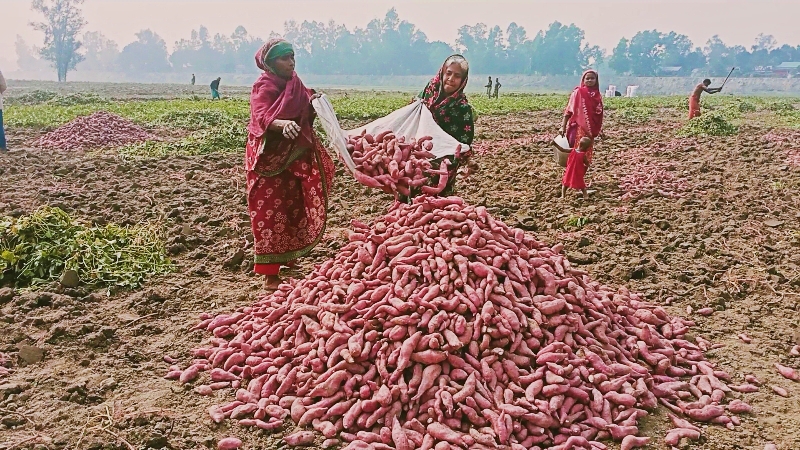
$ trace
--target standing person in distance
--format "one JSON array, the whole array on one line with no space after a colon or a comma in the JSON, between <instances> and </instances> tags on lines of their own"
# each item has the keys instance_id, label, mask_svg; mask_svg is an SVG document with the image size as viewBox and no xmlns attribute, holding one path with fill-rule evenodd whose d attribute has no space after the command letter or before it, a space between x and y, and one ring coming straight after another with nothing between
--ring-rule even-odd
<instances>
[{"instance_id":1,"label":"standing person in distance","mask_svg":"<svg viewBox=\"0 0 800 450\"><path fill-rule=\"evenodd\" d=\"M192 74L191 81L191 85L194 86L196 81L195 74Z\"/></svg>"},{"instance_id":2,"label":"standing person in distance","mask_svg":"<svg viewBox=\"0 0 800 450\"><path fill-rule=\"evenodd\" d=\"M602 95L599 89L599 80L598 73L593 70L587 70L582 77L580 85L573 90L564 113L564 118L560 129L561 135L566 136L572 150L569 155L566 168L563 174L561 196L565 197L567 188L581 190L584 199L588 198L586 188L585 175L592 160L594 140L601 134L604 114Z\"/></svg>"},{"instance_id":3,"label":"standing person in distance","mask_svg":"<svg viewBox=\"0 0 800 450\"><path fill-rule=\"evenodd\" d=\"M494 98L499 98L499 90L501 86L500 81L499 83L499 78L496 78L495 80L494 91Z\"/></svg>"},{"instance_id":4,"label":"standing person in distance","mask_svg":"<svg viewBox=\"0 0 800 450\"><path fill-rule=\"evenodd\" d=\"M492 92L492 78L490 75L488 78L488 84L485 86L486 90L487 97L491 98Z\"/></svg>"}]
</instances>

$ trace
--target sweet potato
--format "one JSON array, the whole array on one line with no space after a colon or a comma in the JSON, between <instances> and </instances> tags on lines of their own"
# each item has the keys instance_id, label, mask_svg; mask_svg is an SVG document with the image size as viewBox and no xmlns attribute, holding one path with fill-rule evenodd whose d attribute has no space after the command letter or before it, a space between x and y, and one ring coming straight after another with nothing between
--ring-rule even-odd
<instances>
[{"instance_id":1,"label":"sweet potato","mask_svg":"<svg viewBox=\"0 0 800 450\"><path fill-rule=\"evenodd\" d=\"M777 363L775 363L774 366L782 376L790 380L795 381L800 381L800 374L794 369L790 367Z\"/></svg>"},{"instance_id":2,"label":"sweet potato","mask_svg":"<svg viewBox=\"0 0 800 450\"><path fill-rule=\"evenodd\" d=\"M283 438L284 442L290 446L310 446L315 441L315 436L313 432L309 431L298 431L289 435L288 435Z\"/></svg>"},{"instance_id":3,"label":"sweet potato","mask_svg":"<svg viewBox=\"0 0 800 450\"><path fill-rule=\"evenodd\" d=\"M235 450L242 446L242 441L235 437L229 437L218 440L217 447L220 450Z\"/></svg>"},{"instance_id":4,"label":"sweet potato","mask_svg":"<svg viewBox=\"0 0 800 450\"><path fill-rule=\"evenodd\" d=\"M673 429L667 432L665 439L666 445L677 446L682 438L688 439L694 441L698 440L701 436L701 432L696 429L679 428Z\"/></svg>"},{"instance_id":5,"label":"sweet potato","mask_svg":"<svg viewBox=\"0 0 800 450\"><path fill-rule=\"evenodd\" d=\"M731 412L735 414L749 413L752 412L752 408L749 404L745 403L737 399L732 401L727 405L727 409Z\"/></svg>"},{"instance_id":6,"label":"sweet potato","mask_svg":"<svg viewBox=\"0 0 800 450\"><path fill-rule=\"evenodd\" d=\"M624 437L621 443L620 450L630 450L635 448L639 448L649 444L651 438L647 437L640 437L629 435Z\"/></svg>"},{"instance_id":7,"label":"sweet potato","mask_svg":"<svg viewBox=\"0 0 800 450\"><path fill-rule=\"evenodd\" d=\"M770 387L774 393L775 393L780 396L785 397L789 397L789 394L787 390L782 387L774 385L771 385Z\"/></svg>"},{"instance_id":8,"label":"sweet potato","mask_svg":"<svg viewBox=\"0 0 800 450\"><path fill-rule=\"evenodd\" d=\"M660 404L671 410L676 429L700 430L682 417L733 427L749 407L742 402L727 400L730 377L706 360L704 350L715 346L699 337L696 344L685 339L693 322L668 315L664 310L623 289L611 290L571 267L560 246L550 247L492 217L484 207L472 207L457 197L422 197L394 205L384 217L370 224L353 221L353 232L334 258L315 268L306 278L282 285L281 289L236 312L202 319L217 335L193 353L198 372L210 371L215 385L234 388L236 401L208 411L214 422L236 417L241 425L277 430L288 413L297 424L311 427L328 439L338 437L354 448L484 449L502 446L515 450L546 446L600 449L599 440L613 438L630 447L640 443L638 421ZM386 161L360 155L374 169L383 163L399 180L423 174L405 174L414 143L404 143L393 137L368 146L384 145ZM373 176L380 184L391 181L392 174L384 171ZM733 387L745 391L757 388L750 379L747 385Z\"/></svg>"},{"instance_id":9,"label":"sweet potato","mask_svg":"<svg viewBox=\"0 0 800 450\"><path fill-rule=\"evenodd\" d=\"M722 407L714 405L707 405L701 408L684 410L684 413L690 418L702 422L710 422L713 418L721 416L724 414L724 410Z\"/></svg>"}]
</instances>

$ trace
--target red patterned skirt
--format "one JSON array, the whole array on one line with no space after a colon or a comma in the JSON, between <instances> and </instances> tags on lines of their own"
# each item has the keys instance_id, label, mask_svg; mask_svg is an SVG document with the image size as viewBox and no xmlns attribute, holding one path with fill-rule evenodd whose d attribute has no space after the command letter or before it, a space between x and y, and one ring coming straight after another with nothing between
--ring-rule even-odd
<instances>
[{"instance_id":1,"label":"red patterned skirt","mask_svg":"<svg viewBox=\"0 0 800 450\"><path fill-rule=\"evenodd\" d=\"M334 170L333 161L317 140L316 148L295 151L296 156L290 156L287 166L269 173L260 170L259 164L252 170L247 172L247 201L254 239L255 261L255 272L264 275L278 275L281 264L287 264L308 253L318 244L325 230L328 201ZM262 144L260 138L255 145Z\"/></svg>"}]
</instances>

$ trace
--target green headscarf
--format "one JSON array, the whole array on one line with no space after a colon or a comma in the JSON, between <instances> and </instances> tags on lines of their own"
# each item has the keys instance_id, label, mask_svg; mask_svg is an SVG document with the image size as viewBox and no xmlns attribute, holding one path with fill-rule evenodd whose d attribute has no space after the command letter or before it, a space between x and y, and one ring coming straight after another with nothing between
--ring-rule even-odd
<instances>
[{"instance_id":1,"label":"green headscarf","mask_svg":"<svg viewBox=\"0 0 800 450\"><path fill-rule=\"evenodd\" d=\"M268 62L275 59L294 53L292 45L288 42L284 41L280 41L269 49L264 59Z\"/></svg>"}]
</instances>

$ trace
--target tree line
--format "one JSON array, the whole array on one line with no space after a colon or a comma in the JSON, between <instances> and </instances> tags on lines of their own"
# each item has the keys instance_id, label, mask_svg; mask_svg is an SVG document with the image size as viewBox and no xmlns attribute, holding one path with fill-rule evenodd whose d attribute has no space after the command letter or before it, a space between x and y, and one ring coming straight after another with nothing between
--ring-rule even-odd
<instances>
[{"instance_id":1,"label":"tree line","mask_svg":"<svg viewBox=\"0 0 800 450\"><path fill-rule=\"evenodd\" d=\"M413 24L400 18L393 8L383 17L374 19L364 28L350 29L334 22L287 21L281 35L294 44L299 66L303 72L324 75L420 75L433 73L448 55L459 52L468 59L475 72L498 74L572 75L590 67L636 76L687 75L698 69L711 76L725 75L732 66L740 67L739 76L758 74L757 67L777 65L785 61L800 61L800 46L778 45L773 36L760 34L750 49L740 46L728 46L716 35L701 48L684 35L656 30L641 31L629 38L622 38L611 53L587 42L581 27L554 22L531 37L522 26L512 23L504 29L499 26L490 27L483 23L459 27L454 45L430 39ZM30 25L44 33L43 46L35 51L19 38L16 46L20 70L41 69L41 60L48 61L57 70L59 81L65 81L69 70L144 73L251 73L256 71L252 56L265 41L239 25L230 35L212 34L204 25L192 31L189 38L177 41L170 53L164 39L150 29L141 30L133 41L122 47L99 32L81 32L86 24L80 10L81 0L33 0L32 7L44 16L44 21ZM273 32L268 38L279 36Z\"/></svg>"}]
</instances>

